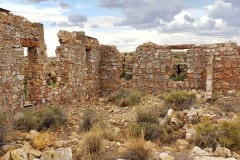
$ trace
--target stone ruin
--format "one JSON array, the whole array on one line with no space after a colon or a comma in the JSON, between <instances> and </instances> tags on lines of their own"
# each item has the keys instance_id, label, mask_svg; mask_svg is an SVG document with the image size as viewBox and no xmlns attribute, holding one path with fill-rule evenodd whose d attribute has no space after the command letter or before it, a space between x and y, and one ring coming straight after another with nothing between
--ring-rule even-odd
<instances>
[{"instance_id":1,"label":"stone ruin","mask_svg":"<svg viewBox=\"0 0 240 160\"><path fill-rule=\"evenodd\" d=\"M220 43L195 46L197 45L177 45L161 46L151 43L144 44L138 47L134 56L133 69L133 73L132 87L145 92L150 93L183 89L190 90L194 89L206 91L208 97L214 94L220 94L224 95L236 91L240 89L240 79L239 75L240 61L240 47L235 43L228 42L230 43ZM185 81L174 81L173 78L176 74L179 75L183 74L185 77ZM180 50L179 52L174 52L175 49ZM186 54L180 54L184 52Z\"/></svg>"},{"instance_id":2,"label":"stone ruin","mask_svg":"<svg viewBox=\"0 0 240 160\"><path fill-rule=\"evenodd\" d=\"M48 85L46 80L47 68L46 70L47 63L46 46L44 40L44 34L43 25L39 23L32 23L23 17L14 15L9 11L4 9L0 9L0 111L4 111L15 110L22 107L28 102L33 104L48 103L54 104L62 102L67 103L72 103L89 100L102 96L106 96L119 88L125 83L119 78L122 71L121 56L116 47L105 45L100 45L97 39L85 35L85 32L75 32L59 31L58 36L60 45L56 49L56 86L52 87ZM129 82L127 86L149 94L165 92L176 90L191 90L193 89L205 91L209 97L213 94L226 94L240 90L240 81L239 77L240 59L239 61L240 47L235 43L221 43L205 45L168 45L160 46L153 43L145 43L137 48L133 56L133 60L128 66L128 71L132 72L133 78ZM27 50L28 64L26 70L23 69L24 59L24 49ZM27 76L22 72L27 72Z\"/></svg>"}]
</instances>

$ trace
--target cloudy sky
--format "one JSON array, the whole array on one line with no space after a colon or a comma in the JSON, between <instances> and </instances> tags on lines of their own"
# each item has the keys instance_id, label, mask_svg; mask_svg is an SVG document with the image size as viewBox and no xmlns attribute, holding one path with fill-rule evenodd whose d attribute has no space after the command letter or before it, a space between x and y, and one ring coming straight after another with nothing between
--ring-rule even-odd
<instances>
[{"instance_id":1,"label":"cloudy sky","mask_svg":"<svg viewBox=\"0 0 240 160\"><path fill-rule=\"evenodd\" d=\"M33 22L42 22L45 26L45 39L47 46L49 56L54 56L56 46L59 45L57 37L57 32L61 29L71 31L85 31L88 36L96 37L102 44L116 45L119 50L123 52L128 51L134 51L138 45L150 41L161 45L170 44L183 44L187 43L194 44L212 43L219 42L226 42L230 41L240 43L240 0L0 0L0 7L10 10L15 14L23 16Z\"/></svg>"}]
</instances>

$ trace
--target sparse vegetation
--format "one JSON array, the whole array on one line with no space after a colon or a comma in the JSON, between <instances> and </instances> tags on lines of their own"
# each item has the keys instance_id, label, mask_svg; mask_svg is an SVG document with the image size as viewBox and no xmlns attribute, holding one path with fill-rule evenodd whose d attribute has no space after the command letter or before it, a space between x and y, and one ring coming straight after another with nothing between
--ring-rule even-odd
<instances>
[{"instance_id":1,"label":"sparse vegetation","mask_svg":"<svg viewBox=\"0 0 240 160\"><path fill-rule=\"evenodd\" d=\"M154 123L154 124L158 122L158 113L150 109L145 108L141 108L143 109L140 109L137 111L136 120L137 123L147 123L151 124Z\"/></svg>"},{"instance_id":2,"label":"sparse vegetation","mask_svg":"<svg viewBox=\"0 0 240 160\"><path fill-rule=\"evenodd\" d=\"M172 92L168 94L165 98L165 102L166 104L169 108L173 108L175 110L180 110L189 109L189 108L196 100L196 94L194 93L182 91L175 91L177 92Z\"/></svg>"},{"instance_id":3,"label":"sparse vegetation","mask_svg":"<svg viewBox=\"0 0 240 160\"><path fill-rule=\"evenodd\" d=\"M219 127L220 131L219 132L219 142L222 146L226 147L235 151L239 151L240 147L240 129L239 122L237 121L230 120L228 121L224 121L220 122Z\"/></svg>"},{"instance_id":4,"label":"sparse vegetation","mask_svg":"<svg viewBox=\"0 0 240 160\"><path fill-rule=\"evenodd\" d=\"M56 129L62 126L67 124L67 119L63 112L58 108L56 107L51 107L47 108L45 107L39 110L30 112L31 111L25 112L24 112L23 116L14 121L14 125L16 129L30 131L28 130L34 129L40 131L40 130L51 129Z\"/></svg>"},{"instance_id":5,"label":"sparse vegetation","mask_svg":"<svg viewBox=\"0 0 240 160\"><path fill-rule=\"evenodd\" d=\"M138 138L143 138L144 136L144 131L143 127L142 127L138 124L136 123L134 123L130 125L127 129L126 134L128 138L133 138L131 139Z\"/></svg>"},{"instance_id":6,"label":"sparse vegetation","mask_svg":"<svg viewBox=\"0 0 240 160\"><path fill-rule=\"evenodd\" d=\"M5 125L6 125L5 122L5 117L2 115L0 115L0 147L3 143L4 144L6 132Z\"/></svg>"},{"instance_id":7,"label":"sparse vegetation","mask_svg":"<svg viewBox=\"0 0 240 160\"><path fill-rule=\"evenodd\" d=\"M85 131L89 131L92 127L93 125L96 121L96 113L91 109L88 108L84 110L83 113L83 128Z\"/></svg>"},{"instance_id":8,"label":"sparse vegetation","mask_svg":"<svg viewBox=\"0 0 240 160\"><path fill-rule=\"evenodd\" d=\"M161 126L158 124L146 124L144 131L144 138L145 140L149 140L153 141L158 139L163 143L165 143L168 139L168 137L167 132L165 127Z\"/></svg>"},{"instance_id":9,"label":"sparse vegetation","mask_svg":"<svg viewBox=\"0 0 240 160\"><path fill-rule=\"evenodd\" d=\"M116 103L118 106L122 107L129 106L133 106L139 104L141 100L141 96L140 92L133 90L122 88L120 88L120 89L111 94L109 98L109 101Z\"/></svg>"},{"instance_id":10,"label":"sparse vegetation","mask_svg":"<svg viewBox=\"0 0 240 160\"><path fill-rule=\"evenodd\" d=\"M131 80L133 75L125 72L126 71L123 71L120 76L120 78L124 79L125 80Z\"/></svg>"},{"instance_id":11,"label":"sparse vegetation","mask_svg":"<svg viewBox=\"0 0 240 160\"><path fill-rule=\"evenodd\" d=\"M152 151L151 149L146 147L144 141L140 139L132 141L128 147L126 152L120 157L127 160L149 160L152 156Z\"/></svg>"},{"instance_id":12,"label":"sparse vegetation","mask_svg":"<svg viewBox=\"0 0 240 160\"><path fill-rule=\"evenodd\" d=\"M212 148L216 148L217 144L218 128L218 126L213 124L209 122L203 122L205 123L200 123L196 125L196 133L194 139L194 144L202 148L207 148L205 147Z\"/></svg>"},{"instance_id":13,"label":"sparse vegetation","mask_svg":"<svg viewBox=\"0 0 240 160\"><path fill-rule=\"evenodd\" d=\"M100 132L96 131L91 131L85 135L83 144L84 148L83 147L84 152L83 157L84 155L84 159L88 159L90 160L97 159L99 154L102 149L102 145L103 141L102 134Z\"/></svg>"}]
</instances>

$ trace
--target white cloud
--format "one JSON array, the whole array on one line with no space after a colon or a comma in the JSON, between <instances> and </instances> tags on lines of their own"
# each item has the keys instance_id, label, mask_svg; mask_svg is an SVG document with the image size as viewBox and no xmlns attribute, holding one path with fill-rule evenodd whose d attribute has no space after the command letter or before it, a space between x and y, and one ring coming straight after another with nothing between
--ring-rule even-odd
<instances>
[{"instance_id":1,"label":"white cloud","mask_svg":"<svg viewBox=\"0 0 240 160\"><path fill-rule=\"evenodd\" d=\"M23 5L23 4L7 2L8 3L4 3L1 7L6 8L11 11L15 14L23 16L29 20L33 22L58 22L67 21L67 17L62 15L63 10L58 7L54 8L48 8L50 7L43 8L39 8L33 5Z\"/></svg>"}]
</instances>

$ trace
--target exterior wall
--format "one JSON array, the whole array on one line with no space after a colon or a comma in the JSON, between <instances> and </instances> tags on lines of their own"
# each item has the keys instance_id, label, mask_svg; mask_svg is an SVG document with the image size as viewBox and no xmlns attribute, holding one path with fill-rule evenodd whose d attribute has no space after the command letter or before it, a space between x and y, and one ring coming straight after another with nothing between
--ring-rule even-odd
<instances>
[{"instance_id":1,"label":"exterior wall","mask_svg":"<svg viewBox=\"0 0 240 160\"><path fill-rule=\"evenodd\" d=\"M23 106L24 100L24 94L23 90L24 76L20 72L20 65L22 62L24 55L23 47L28 47L35 50L34 52L37 56L40 50L38 47L40 43L39 38L39 32L38 28L32 23L22 17L13 15L7 11L1 11L0 14L0 110L14 110L18 108ZM38 84L34 83L35 79L34 76L38 77L37 72L29 82L29 88L34 88ZM42 97L41 93L37 93L39 94L34 97L29 98L34 101L38 100ZM39 86L44 86L44 84L40 82L43 79L39 79ZM29 89L29 95L33 95L32 91L35 89ZM34 62L39 61L35 59Z\"/></svg>"},{"instance_id":2,"label":"exterior wall","mask_svg":"<svg viewBox=\"0 0 240 160\"><path fill-rule=\"evenodd\" d=\"M100 48L100 73L100 96L106 96L121 87L120 77L121 71L121 59L120 54L119 52L115 46L101 45Z\"/></svg>"},{"instance_id":3,"label":"exterior wall","mask_svg":"<svg viewBox=\"0 0 240 160\"><path fill-rule=\"evenodd\" d=\"M235 91L240 89L240 79L239 74L240 68L240 48L237 44L233 43L222 43L218 44L215 44L211 45L211 49L210 49L213 53L214 54L213 65L213 93L216 94L227 94L232 91Z\"/></svg>"},{"instance_id":4,"label":"exterior wall","mask_svg":"<svg viewBox=\"0 0 240 160\"><path fill-rule=\"evenodd\" d=\"M143 92L151 93L164 91L168 91L173 85L172 81L170 81L170 79L173 73L172 65L171 50L166 48L166 47L156 45L156 44L151 43L147 43L140 46L136 49L136 52L133 58L133 72L132 87L139 90Z\"/></svg>"},{"instance_id":5,"label":"exterior wall","mask_svg":"<svg viewBox=\"0 0 240 160\"><path fill-rule=\"evenodd\" d=\"M171 55L175 55L175 53L171 52L170 47L166 46L159 46L151 43L147 43L142 45L138 47L134 56L133 75L132 86L137 89L149 93L176 90L183 89L188 90L195 89L202 90L206 91L206 95L210 96L213 94L227 94L230 92L235 91L240 89L239 69L240 65L240 61L239 56L240 52L240 48L237 44L233 43L225 43L211 44L196 46L188 47L187 54L186 63L188 66L187 74L187 78L182 82L176 82L171 79L171 75L174 73L174 69L175 61Z\"/></svg>"}]
</instances>

